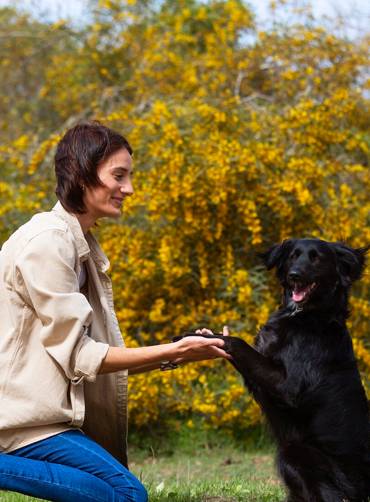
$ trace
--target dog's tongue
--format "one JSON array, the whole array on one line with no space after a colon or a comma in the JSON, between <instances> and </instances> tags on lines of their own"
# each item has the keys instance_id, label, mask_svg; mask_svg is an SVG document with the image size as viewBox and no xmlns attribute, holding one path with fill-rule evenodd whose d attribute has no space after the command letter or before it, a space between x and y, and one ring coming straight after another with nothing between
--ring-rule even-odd
<instances>
[{"instance_id":1,"label":"dog's tongue","mask_svg":"<svg viewBox=\"0 0 370 502\"><path fill-rule=\"evenodd\" d=\"M303 300L305 297L309 289L309 287L308 287L301 289L295 288L292 293L292 298L295 302L299 302Z\"/></svg>"}]
</instances>

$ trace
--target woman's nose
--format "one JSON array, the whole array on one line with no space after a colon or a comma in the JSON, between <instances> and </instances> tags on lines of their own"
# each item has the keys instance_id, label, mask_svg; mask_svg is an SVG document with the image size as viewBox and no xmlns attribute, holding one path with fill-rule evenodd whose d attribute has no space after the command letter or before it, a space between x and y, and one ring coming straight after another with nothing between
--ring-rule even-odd
<instances>
[{"instance_id":1,"label":"woman's nose","mask_svg":"<svg viewBox=\"0 0 370 502\"><path fill-rule=\"evenodd\" d=\"M132 195L134 192L133 186L131 182L126 184L122 186L121 185L120 192L126 195Z\"/></svg>"}]
</instances>

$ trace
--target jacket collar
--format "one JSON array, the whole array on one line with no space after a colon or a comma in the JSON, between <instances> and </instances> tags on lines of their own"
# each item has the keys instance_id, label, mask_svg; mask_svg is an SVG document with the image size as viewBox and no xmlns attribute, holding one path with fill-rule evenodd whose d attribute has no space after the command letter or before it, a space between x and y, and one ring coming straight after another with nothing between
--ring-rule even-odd
<instances>
[{"instance_id":1,"label":"jacket collar","mask_svg":"<svg viewBox=\"0 0 370 502\"><path fill-rule=\"evenodd\" d=\"M110 265L110 263L94 236L90 231L85 235L84 235L80 224L76 216L64 209L59 200L52 209L61 218L66 222L71 230L77 246L77 250L79 258L82 261L86 260L90 254L98 268L103 272L106 272Z\"/></svg>"}]
</instances>

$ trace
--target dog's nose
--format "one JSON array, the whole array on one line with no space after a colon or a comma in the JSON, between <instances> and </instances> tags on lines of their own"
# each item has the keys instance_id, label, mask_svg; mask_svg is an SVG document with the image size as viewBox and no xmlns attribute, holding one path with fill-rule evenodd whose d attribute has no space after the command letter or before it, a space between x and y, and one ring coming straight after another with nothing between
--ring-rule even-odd
<instances>
[{"instance_id":1,"label":"dog's nose","mask_svg":"<svg viewBox=\"0 0 370 502\"><path fill-rule=\"evenodd\" d=\"M300 280L301 279L301 275L298 270L293 270L289 272L288 277L289 280L295 282Z\"/></svg>"}]
</instances>

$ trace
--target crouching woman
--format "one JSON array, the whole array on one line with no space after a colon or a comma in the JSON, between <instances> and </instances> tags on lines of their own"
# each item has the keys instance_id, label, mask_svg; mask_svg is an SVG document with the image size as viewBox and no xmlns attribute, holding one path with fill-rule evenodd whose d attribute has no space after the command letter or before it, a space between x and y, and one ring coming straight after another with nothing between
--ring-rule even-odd
<instances>
[{"instance_id":1,"label":"crouching woman","mask_svg":"<svg viewBox=\"0 0 370 502\"><path fill-rule=\"evenodd\" d=\"M107 274L109 262L90 230L98 219L105 217L119 218L125 199L133 194L131 175L133 171L131 146L123 136L96 122L86 122L68 130L57 146L55 161L57 204L49 211L35 215L15 232L2 246L0 258L0 489L15 491L44 499L67 502L100 501L147 501L147 493L142 484L127 468L127 377L129 373L144 372L185 362L222 357L227 358L222 340L190 337L174 343L137 348L125 348L114 311L111 282Z\"/></svg>"}]
</instances>

